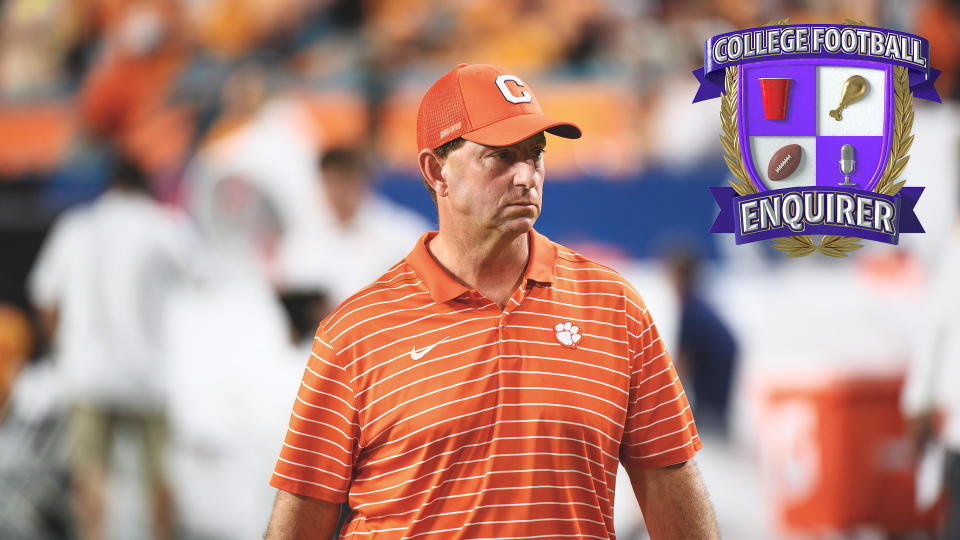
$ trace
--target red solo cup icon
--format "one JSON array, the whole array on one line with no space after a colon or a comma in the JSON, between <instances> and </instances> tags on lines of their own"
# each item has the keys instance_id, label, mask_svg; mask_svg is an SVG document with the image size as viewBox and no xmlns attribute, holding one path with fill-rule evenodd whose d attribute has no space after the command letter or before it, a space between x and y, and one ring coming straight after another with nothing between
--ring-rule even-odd
<instances>
[{"instance_id":1,"label":"red solo cup icon","mask_svg":"<svg viewBox=\"0 0 960 540\"><path fill-rule=\"evenodd\" d=\"M760 78L765 118L768 120L785 120L791 78Z\"/></svg>"}]
</instances>

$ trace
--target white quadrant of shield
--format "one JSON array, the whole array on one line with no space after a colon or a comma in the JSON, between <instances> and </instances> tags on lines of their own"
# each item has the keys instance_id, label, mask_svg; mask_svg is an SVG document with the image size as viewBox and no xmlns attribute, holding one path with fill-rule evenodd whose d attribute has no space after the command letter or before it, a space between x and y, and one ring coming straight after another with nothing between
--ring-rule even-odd
<instances>
[{"instance_id":1,"label":"white quadrant of shield","mask_svg":"<svg viewBox=\"0 0 960 540\"><path fill-rule=\"evenodd\" d=\"M885 94L885 71L880 69L839 66L817 66L817 134L823 136L883 136L883 129ZM867 91L860 99L844 108L841 112L842 120L838 121L829 115L829 111L839 108L844 82L853 75L859 75L868 81Z\"/></svg>"},{"instance_id":2,"label":"white quadrant of shield","mask_svg":"<svg viewBox=\"0 0 960 540\"><path fill-rule=\"evenodd\" d=\"M770 190L774 190L802 186L812 186L816 184L815 168L816 150L816 137L766 136L750 136L751 153L757 175ZM783 147L792 144L800 144L802 151L798 168L787 178L777 181L771 181L767 174L768 165L772 156Z\"/></svg>"}]
</instances>

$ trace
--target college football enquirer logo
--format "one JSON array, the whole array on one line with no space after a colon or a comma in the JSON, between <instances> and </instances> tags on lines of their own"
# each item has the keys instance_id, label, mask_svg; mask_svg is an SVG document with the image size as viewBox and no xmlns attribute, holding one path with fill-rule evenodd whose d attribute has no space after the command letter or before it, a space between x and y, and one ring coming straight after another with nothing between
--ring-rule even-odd
<instances>
[{"instance_id":1,"label":"college football enquirer logo","mask_svg":"<svg viewBox=\"0 0 960 540\"><path fill-rule=\"evenodd\" d=\"M912 141L913 97L940 102L932 84L940 73L929 65L929 42L915 35L873 27L849 19L844 25L789 25L785 19L766 26L714 36L705 42L705 66L693 72L702 84L693 102L721 97L721 140L727 164L733 176L730 187L711 188L721 210L710 232L734 234L738 244L773 238L775 248L794 258L818 252L839 258L861 247L860 239L898 244L900 233L924 232L913 210L923 187L905 187L901 177ZM824 235L818 244L810 235Z\"/></svg>"}]
</instances>

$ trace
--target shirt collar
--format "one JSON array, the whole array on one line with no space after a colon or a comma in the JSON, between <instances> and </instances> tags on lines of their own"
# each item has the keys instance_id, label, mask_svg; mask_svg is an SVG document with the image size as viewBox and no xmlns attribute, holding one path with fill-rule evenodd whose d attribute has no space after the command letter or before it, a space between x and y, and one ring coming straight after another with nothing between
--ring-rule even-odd
<instances>
[{"instance_id":1,"label":"shirt collar","mask_svg":"<svg viewBox=\"0 0 960 540\"><path fill-rule=\"evenodd\" d=\"M439 303L447 302L469 291L467 287L459 282L438 264L429 251L426 244L438 234L437 230L423 233L412 251L407 256L405 260L418 275L433 299ZM531 252L523 282L553 283L557 250L556 245L546 237L533 230L527 235L531 240Z\"/></svg>"}]
</instances>

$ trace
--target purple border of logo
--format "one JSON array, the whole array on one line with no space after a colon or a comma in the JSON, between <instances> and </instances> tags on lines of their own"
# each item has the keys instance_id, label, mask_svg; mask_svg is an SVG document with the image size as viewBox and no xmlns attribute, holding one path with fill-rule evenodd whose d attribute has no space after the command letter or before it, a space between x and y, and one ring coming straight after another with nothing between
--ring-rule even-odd
<instances>
[{"instance_id":1,"label":"purple border of logo","mask_svg":"<svg viewBox=\"0 0 960 540\"><path fill-rule=\"evenodd\" d=\"M700 84L698 91L693 100L694 103L723 95L725 68L737 65L762 61L810 58L861 60L900 65L908 68L910 87L915 97L941 103L933 84L941 72L929 66L929 41L919 36L894 30L867 26L824 24L798 24L796 25L780 25L746 29L716 35L707 40L704 45L704 67L692 71ZM770 54L724 62L715 62L711 54L714 41L734 35L741 35L781 28L811 28L815 27L843 29L848 28L876 31L919 40L921 47L921 57L927 60L927 67L923 69L910 62L891 59L879 59L869 56L865 57L855 53L833 52L822 51L816 52L798 52Z\"/></svg>"}]
</instances>

